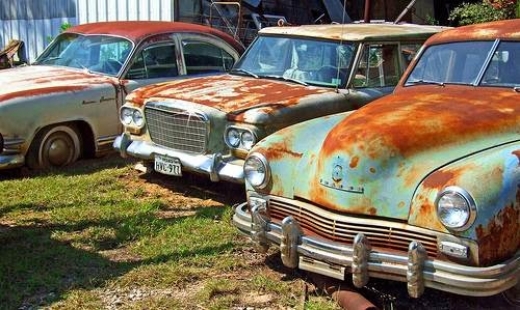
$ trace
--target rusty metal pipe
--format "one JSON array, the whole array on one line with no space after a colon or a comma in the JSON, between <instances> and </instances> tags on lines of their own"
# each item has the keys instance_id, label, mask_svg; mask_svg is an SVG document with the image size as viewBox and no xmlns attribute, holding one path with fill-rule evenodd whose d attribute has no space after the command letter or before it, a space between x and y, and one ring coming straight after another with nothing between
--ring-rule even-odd
<instances>
[{"instance_id":1,"label":"rusty metal pipe","mask_svg":"<svg viewBox=\"0 0 520 310\"><path fill-rule=\"evenodd\" d=\"M371 0L365 0L364 17L364 22L366 23L370 23L371 19Z\"/></svg>"},{"instance_id":2,"label":"rusty metal pipe","mask_svg":"<svg viewBox=\"0 0 520 310\"><path fill-rule=\"evenodd\" d=\"M337 302L339 306L346 310L376 310L378 309L373 303L366 299L363 295L353 288L346 285L346 283L341 283L335 280L313 273L309 273L311 279L317 288L322 290L332 297L331 298Z\"/></svg>"}]
</instances>

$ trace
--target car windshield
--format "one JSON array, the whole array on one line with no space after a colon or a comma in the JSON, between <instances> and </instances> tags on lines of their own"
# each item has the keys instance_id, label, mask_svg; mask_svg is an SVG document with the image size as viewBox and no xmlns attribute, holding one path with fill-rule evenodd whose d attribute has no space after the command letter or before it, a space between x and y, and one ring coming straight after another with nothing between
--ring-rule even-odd
<instances>
[{"instance_id":1,"label":"car windshield","mask_svg":"<svg viewBox=\"0 0 520 310\"><path fill-rule=\"evenodd\" d=\"M64 66L87 69L91 71L113 76L118 74L126 60L132 47L132 42L124 38L105 35L88 35L88 36L76 34L60 34L51 44L36 60L35 64Z\"/></svg>"},{"instance_id":2,"label":"car windshield","mask_svg":"<svg viewBox=\"0 0 520 310\"><path fill-rule=\"evenodd\" d=\"M405 85L430 84L456 84L479 85L507 87L515 87L520 85L520 42L501 42L497 46L494 41L476 41L474 42L460 42L431 46L425 50L418 62L406 81Z\"/></svg>"},{"instance_id":3,"label":"car windshield","mask_svg":"<svg viewBox=\"0 0 520 310\"><path fill-rule=\"evenodd\" d=\"M234 67L232 73L251 76L257 78L268 78L285 80L303 84L310 84L331 87L343 86L350 70L354 52L354 45L350 43L286 37L259 36L252 44L246 53Z\"/></svg>"}]
</instances>

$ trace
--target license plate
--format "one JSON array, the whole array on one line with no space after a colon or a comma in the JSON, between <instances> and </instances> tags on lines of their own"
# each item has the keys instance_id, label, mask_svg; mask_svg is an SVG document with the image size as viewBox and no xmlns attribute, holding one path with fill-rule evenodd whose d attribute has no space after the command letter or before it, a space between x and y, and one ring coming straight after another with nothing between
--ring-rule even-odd
<instances>
[{"instance_id":1,"label":"license plate","mask_svg":"<svg viewBox=\"0 0 520 310\"><path fill-rule=\"evenodd\" d=\"M181 164L179 159L159 155L155 155L155 163L154 167L155 171L156 171L163 174L175 176L182 176Z\"/></svg>"}]
</instances>

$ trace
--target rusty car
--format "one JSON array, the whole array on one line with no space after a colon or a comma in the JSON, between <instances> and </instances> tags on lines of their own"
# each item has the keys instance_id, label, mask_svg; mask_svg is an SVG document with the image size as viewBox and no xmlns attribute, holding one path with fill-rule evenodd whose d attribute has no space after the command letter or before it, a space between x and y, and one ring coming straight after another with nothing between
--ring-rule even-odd
<instances>
[{"instance_id":1,"label":"rusty car","mask_svg":"<svg viewBox=\"0 0 520 310\"><path fill-rule=\"evenodd\" d=\"M219 74L230 69L245 48L224 32L205 26L175 22L140 21L136 22L105 22L85 24L72 27L59 34L31 65L2 70L0 74L0 80L3 86L0 92L0 134L4 141L4 147L0 151L0 170L25 166L34 169L39 169L66 166L83 157L96 157L113 151L112 142L123 131L119 119L119 110L127 93L141 86L168 80L182 78L190 75Z\"/></svg>"},{"instance_id":2,"label":"rusty car","mask_svg":"<svg viewBox=\"0 0 520 310\"><path fill-rule=\"evenodd\" d=\"M372 277L403 282L410 296L418 298L429 288L466 296L495 296L502 303L501 295L513 305L519 306L520 232L520 34L520 19L460 27L434 35L427 41L391 95L376 100L358 110L318 118L287 127L267 137L251 150L244 164L247 201L236 207L233 219L234 225L251 239L261 251L273 246L278 247L284 265L343 280L350 279L356 287L364 287Z\"/></svg>"},{"instance_id":3,"label":"rusty car","mask_svg":"<svg viewBox=\"0 0 520 310\"><path fill-rule=\"evenodd\" d=\"M260 251L274 245L279 248L284 265L343 280L351 276L355 287L364 287L372 277L405 282L410 297L420 297L426 287L468 296L492 296L501 293L513 304L519 304L520 230L520 33L520 19L461 27L434 35L425 44L391 95L379 99L357 110L318 118L287 127L267 137L252 149L244 164L247 201L236 207L233 219L234 225L251 239Z\"/></svg>"},{"instance_id":4,"label":"rusty car","mask_svg":"<svg viewBox=\"0 0 520 310\"><path fill-rule=\"evenodd\" d=\"M243 183L243 162L248 152L256 142L275 131L292 124L320 116L356 109L375 99L391 92L414 54L428 37L446 28L437 26L383 23L353 23L344 25L338 24L271 27L263 28L230 72L220 76L192 78L181 81L173 81L140 88L128 95L120 114L121 121L125 128L123 133L113 144L123 157L142 159L147 170L182 178L184 173L201 174L215 182L222 181Z\"/></svg>"}]
</instances>

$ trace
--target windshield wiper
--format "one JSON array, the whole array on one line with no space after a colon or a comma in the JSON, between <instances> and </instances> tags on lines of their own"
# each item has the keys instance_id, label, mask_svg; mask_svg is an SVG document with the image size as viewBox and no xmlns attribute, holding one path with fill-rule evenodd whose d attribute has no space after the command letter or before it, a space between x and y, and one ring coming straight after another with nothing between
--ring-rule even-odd
<instances>
[{"instance_id":1,"label":"windshield wiper","mask_svg":"<svg viewBox=\"0 0 520 310\"><path fill-rule=\"evenodd\" d=\"M413 81L407 81L406 84L408 85L412 84L413 85L437 85L443 87L445 86L445 83L443 82L431 81L419 80L415 80Z\"/></svg>"},{"instance_id":2,"label":"windshield wiper","mask_svg":"<svg viewBox=\"0 0 520 310\"><path fill-rule=\"evenodd\" d=\"M270 78L274 79L287 81L299 84L306 86L308 86L308 84L306 82L299 80L291 78L287 78L282 76L272 75L269 75L265 76L261 76L263 77Z\"/></svg>"},{"instance_id":3,"label":"windshield wiper","mask_svg":"<svg viewBox=\"0 0 520 310\"><path fill-rule=\"evenodd\" d=\"M255 74L251 72L241 68L238 68L231 70L231 73L243 73L247 75L251 76L257 79L259 78L258 75Z\"/></svg>"}]
</instances>

